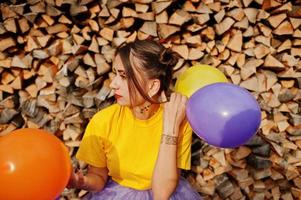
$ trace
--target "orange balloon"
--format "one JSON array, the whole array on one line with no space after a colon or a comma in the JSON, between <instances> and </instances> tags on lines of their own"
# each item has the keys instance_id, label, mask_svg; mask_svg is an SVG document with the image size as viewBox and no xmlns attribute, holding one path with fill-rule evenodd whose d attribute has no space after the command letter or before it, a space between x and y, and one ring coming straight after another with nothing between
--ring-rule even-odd
<instances>
[{"instance_id":1,"label":"orange balloon","mask_svg":"<svg viewBox=\"0 0 301 200\"><path fill-rule=\"evenodd\" d=\"M0 200L21 200L25 199L38 200L54 200L63 191L67 184L72 170L70 158L66 146L55 136L43 130L30 128L25 128L14 131L7 135L0 138Z\"/></svg>"}]
</instances>

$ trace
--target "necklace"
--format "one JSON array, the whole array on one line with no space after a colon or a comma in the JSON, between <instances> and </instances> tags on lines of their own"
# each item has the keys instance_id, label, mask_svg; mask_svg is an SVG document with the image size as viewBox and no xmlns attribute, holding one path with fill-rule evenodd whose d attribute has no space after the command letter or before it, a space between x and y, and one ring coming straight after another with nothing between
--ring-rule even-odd
<instances>
[{"instance_id":1,"label":"necklace","mask_svg":"<svg viewBox=\"0 0 301 200\"><path fill-rule=\"evenodd\" d=\"M140 108L140 113L143 114L146 112L148 112L151 105L151 104L144 106Z\"/></svg>"}]
</instances>

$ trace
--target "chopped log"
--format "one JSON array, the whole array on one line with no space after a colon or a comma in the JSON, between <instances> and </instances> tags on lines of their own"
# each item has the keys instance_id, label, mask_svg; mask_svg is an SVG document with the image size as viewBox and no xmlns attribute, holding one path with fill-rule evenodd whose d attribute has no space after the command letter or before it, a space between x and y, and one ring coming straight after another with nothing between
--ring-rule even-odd
<instances>
[{"instance_id":1,"label":"chopped log","mask_svg":"<svg viewBox=\"0 0 301 200\"><path fill-rule=\"evenodd\" d=\"M253 0L243 0L244 7L248 7L251 3Z\"/></svg>"},{"instance_id":2,"label":"chopped log","mask_svg":"<svg viewBox=\"0 0 301 200\"><path fill-rule=\"evenodd\" d=\"M216 33L219 35L221 35L225 32L231 28L231 27L235 22L232 18L228 17L226 18L220 23L215 26Z\"/></svg>"},{"instance_id":3,"label":"chopped log","mask_svg":"<svg viewBox=\"0 0 301 200\"><path fill-rule=\"evenodd\" d=\"M271 42L269 37L261 36L256 36L255 39L255 41L264 45L268 47L271 47ZM272 45L274 48L273 42L277 40L272 40Z\"/></svg>"},{"instance_id":4,"label":"chopped log","mask_svg":"<svg viewBox=\"0 0 301 200\"><path fill-rule=\"evenodd\" d=\"M246 62L244 66L243 66L241 70L241 74L242 80L246 80L248 78L252 75L256 73L256 68L263 64L263 61L258 59L250 59L250 60Z\"/></svg>"},{"instance_id":5,"label":"chopped log","mask_svg":"<svg viewBox=\"0 0 301 200\"><path fill-rule=\"evenodd\" d=\"M22 4L16 4L18 5L11 4L9 7L11 10L20 15L23 15L24 13L24 8L26 4L24 3ZM12 15L11 17L13 17Z\"/></svg>"},{"instance_id":6,"label":"chopped log","mask_svg":"<svg viewBox=\"0 0 301 200\"><path fill-rule=\"evenodd\" d=\"M83 37L77 34L73 34L72 36L73 40L77 43L75 44L81 45L85 40Z\"/></svg>"},{"instance_id":7,"label":"chopped log","mask_svg":"<svg viewBox=\"0 0 301 200\"><path fill-rule=\"evenodd\" d=\"M22 59L19 59L21 58L17 55L15 55L12 60L11 65L12 67L16 67L24 69L26 69L30 67L24 63Z\"/></svg>"},{"instance_id":8,"label":"chopped log","mask_svg":"<svg viewBox=\"0 0 301 200\"><path fill-rule=\"evenodd\" d=\"M258 85L258 79L254 76L250 77L249 79L242 81L239 85L242 87L252 91L258 91L259 86Z\"/></svg>"},{"instance_id":9,"label":"chopped log","mask_svg":"<svg viewBox=\"0 0 301 200\"><path fill-rule=\"evenodd\" d=\"M264 10L260 9L258 12L257 17L257 21L263 20L267 20L270 15L270 13L269 13Z\"/></svg>"},{"instance_id":10,"label":"chopped log","mask_svg":"<svg viewBox=\"0 0 301 200\"><path fill-rule=\"evenodd\" d=\"M99 54L95 54L95 63L97 67L97 74L100 75L107 73L111 68L111 66L107 64L107 63L103 55Z\"/></svg>"},{"instance_id":11,"label":"chopped log","mask_svg":"<svg viewBox=\"0 0 301 200\"><path fill-rule=\"evenodd\" d=\"M91 32L91 28L88 26L86 26L82 29L81 30L82 35L85 40L90 41L91 39L91 38L89 34Z\"/></svg>"},{"instance_id":12,"label":"chopped log","mask_svg":"<svg viewBox=\"0 0 301 200\"><path fill-rule=\"evenodd\" d=\"M228 48L233 51L240 52L242 49L242 35L241 31L238 31L233 33L233 37L231 37L231 39L227 45Z\"/></svg>"},{"instance_id":13,"label":"chopped log","mask_svg":"<svg viewBox=\"0 0 301 200\"><path fill-rule=\"evenodd\" d=\"M26 33L30 28L30 26L27 19L24 17L20 19L19 18L18 22L20 29L22 33Z\"/></svg>"},{"instance_id":14,"label":"chopped log","mask_svg":"<svg viewBox=\"0 0 301 200\"><path fill-rule=\"evenodd\" d=\"M155 22L145 22L141 28L140 27L140 31L141 31L146 34L156 37L157 35L157 26Z\"/></svg>"},{"instance_id":15,"label":"chopped log","mask_svg":"<svg viewBox=\"0 0 301 200\"><path fill-rule=\"evenodd\" d=\"M82 14L87 12L88 10L87 6L82 5L84 6L82 6L73 4L71 4L70 12L71 16L74 16Z\"/></svg>"},{"instance_id":16,"label":"chopped log","mask_svg":"<svg viewBox=\"0 0 301 200\"><path fill-rule=\"evenodd\" d=\"M254 50L255 57L258 59L260 59L264 57L270 53L271 53L270 50L271 49L266 46L262 44L260 44L256 46Z\"/></svg>"},{"instance_id":17,"label":"chopped log","mask_svg":"<svg viewBox=\"0 0 301 200\"><path fill-rule=\"evenodd\" d=\"M270 24L273 28L277 28L280 23L287 18L287 15L285 13L281 13L283 14L280 14L272 16L269 17L268 20Z\"/></svg>"},{"instance_id":18,"label":"chopped log","mask_svg":"<svg viewBox=\"0 0 301 200\"><path fill-rule=\"evenodd\" d=\"M13 81L15 77L10 73L9 72L5 72L1 74L1 83L2 83L6 85Z\"/></svg>"},{"instance_id":19,"label":"chopped log","mask_svg":"<svg viewBox=\"0 0 301 200\"><path fill-rule=\"evenodd\" d=\"M48 34L52 35L50 34L54 34L62 32L68 32L69 30L69 28L64 24L56 23L58 24L56 24L52 26L48 26L46 29L46 30L48 33Z\"/></svg>"},{"instance_id":20,"label":"chopped log","mask_svg":"<svg viewBox=\"0 0 301 200\"><path fill-rule=\"evenodd\" d=\"M10 37L3 39L0 40L0 51L2 52L7 49L16 45L16 43L14 39Z\"/></svg>"},{"instance_id":21,"label":"chopped log","mask_svg":"<svg viewBox=\"0 0 301 200\"><path fill-rule=\"evenodd\" d=\"M196 12L196 8L191 1L185 1L183 5L182 9L189 12Z\"/></svg>"},{"instance_id":22,"label":"chopped log","mask_svg":"<svg viewBox=\"0 0 301 200\"><path fill-rule=\"evenodd\" d=\"M85 53L88 49L88 47L83 45L76 45L72 46L72 54L77 55Z\"/></svg>"},{"instance_id":23,"label":"chopped log","mask_svg":"<svg viewBox=\"0 0 301 200\"><path fill-rule=\"evenodd\" d=\"M155 16L153 12L149 12L145 13L137 13L137 18L141 19L147 22L148 21L153 21L155 18Z\"/></svg>"},{"instance_id":24,"label":"chopped log","mask_svg":"<svg viewBox=\"0 0 301 200\"><path fill-rule=\"evenodd\" d=\"M281 70L285 68L285 66L270 54L266 57L266 58L263 65L265 67L278 70Z\"/></svg>"},{"instance_id":25,"label":"chopped log","mask_svg":"<svg viewBox=\"0 0 301 200\"><path fill-rule=\"evenodd\" d=\"M72 24L72 21L64 15L61 15L59 19L58 18L58 22L62 23L63 24Z\"/></svg>"},{"instance_id":26,"label":"chopped log","mask_svg":"<svg viewBox=\"0 0 301 200\"><path fill-rule=\"evenodd\" d=\"M294 29L297 29L301 24L301 20L297 18L293 18L291 17L289 18L292 25Z\"/></svg>"},{"instance_id":27,"label":"chopped log","mask_svg":"<svg viewBox=\"0 0 301 200\"><path fill-rule=\"evenodd\" d=\"M217 23L220 23L224 17L225 15L225 10L224 9L222 10L215 15L214 16L215 19Z\"/></svg>"},{"instance_id":28,"label":"chopped log","mask_svg":"<svg viewBox=\"0 0 301 200\"><path fill-rule=\"evenodd\" d=\"M33 58L42 59L40 60L45 59L51 56L49 55L48 51L44 50L34 49L32 55L33 53Z\"/></svg>"},{"instance_id":29,"label":"chopped log","mask_svg":"<svg viewBox=\"0 0 301 200\"><path fill-rule=\"evenodd\" d=\"M249 25L249 22L247 18L245 17L240 21L235 23L234 26L235 27L242 29L246 29L244 30L248 29Z\"/></svg>"},{"instance_id":30,"label":"chopped log","mask_svg":"<svg viewBox=\"0 0 301 200\"><path fill-rule=\"evenodd\" d=\"M227 12L227 15L233 18L237 21L241 21L245 16L244 10L241 8L235 8L231 10L232 11Z\"/></svg>"},{"instance_id":31,"label":"chopped log","mask_svg":"<svg viewBox=\"0 0 301 200\"><path fill-rule=\"evenodd\" d=\"M187 46L185 45L174 45L172 48L172 50L178 53L182 58L187 59L188 59L189 51Z\"/></svg>"},{"instance_id":32,"label":"chopped log","mask_svg":"<svg viewBox=\"0 0 301 200\"><path fill-rule=\"evenodd\" d=\"M152 5L152 10L156 13L154 14L159 14L167 8L172 2L173 1L164 1L162 2L152 2L151 7Z\"/></svg>"},{"instance_id":33,"label":"chopped log","mask_svg":"<svg viewBox=\"0 0 301 200\"><path fill-rule=\"evenodd\" d=\"M159 24L158 27L158 31L159 37L164 39L177 32L180 31L180 28L176 26L165 24Z\"/></svg>"},{"instance_id":34,"label":"chopped log","mask_svg":"<svg viewBox=\"0 0 301 200\"><path fill-rule=\"evenodd\" d=\"M238 148L238 150L231 153L231 157L235 160L237 160L235 161L239 160L246 158L251 152L251 149L247 147L242 146Z\"/></svg>"},{"instance_id":35,"label":"chopped log","mask_svg":"<svg viewBox=\"0 0 301 200\"><path fill-rule=\"evenodd\" d=\"M127 7L123 7L122 12L122 16L125 17L137 17L137 15L136 11L132 9Z\"/></svg>"},{"instance_id":36,"label":"chopped log","mask_svg":"<svg viewBox=\"0 0 301 200\"><path fill-rule=\"evenodd\" d=\"M29 36L27 39L27 44L26 48L27 46L26 50L29 52L35 49L38 49L39 47L37 43L33 37Z\"/></svg>"},{"instance_id":37,"label":"chopped log","mask_svg":"<svg viewBox=\"0 0 301 200\"><path fill-rule=\"evenodd\" d=\"M92 39L91 43L88 49L89 50L96 53L99 53L99 49L97 39L95 35Z\"/></svg>"},{"instance_id":38,"label":"chopped log","mask_svg":"<svg viewBox=\"0 0 301 200\"><path fill-rule=\"evenodd\" d=\"M188 58L190 60L197 60L203 57L204 53L203 53L202 49L198 48L190 48Z\"/></svg>"},{"instance_id":39,"label":"chopped log","mask_svg":"<svg viewBox=\"0 0 301 200\"><path fill-rule=\"evenodd\" d=\"M46 23L50 26L54 24L55 22L52 18L51 16L44 14L43 13L42 17Z\"/></svg>"},{"instance_id":40,"label":"chopped log","mask_svg":"<svg viewBox=\"0 0 301 200\"><path fill-rule=\"evenodd\" d=\"M259 23L258 26L260 30L264 35L264 36L269 37L271 34L272 33L272 29L267 26L263 24Z\"/></svg>"},{"instance_id":41,"label":"chopped log","mask_svg":"<svg viewBox=\"0 0 301 200\"><path fill-rule=\"evenodd\" d=\"M13 124L11 123L7 126L6 126L4 130L1 130L0 128L1 133L0 131L0 137L4 136L8 134L17 129L17 127Z\"/></svg>"},{"instance_id":42,"label":"chopped log","mask_svg":"<svg viewBox=\"0 0 301 200\"><path fill-rule=\"evenodd\" d=\"M211 14L212 12L212 10L205 4L201 2L196 9L197 12L203 14Z\"/></svg>"},{"instance_id":43,"label":"chopped log","mask_svg":"<svg viewBox=\"0 0 301 200\"><path fill-rule=\"evenodd\" d=\"M114 33L114 30L113 30L109 28L105 28L107 27L103 28L100 32L100 35L107 40L112 41Z\"/></svg>"},{"instance_id":44,"label":"chopped log","mask_svg":"<svg viewBox=\"0 0 301 200\"><path fill-rule=\"evenodd\" d=\"M291 50L291 54L292 56L296 56L300 55L300 50L301 48L292 48Z\"/></svg>"},{"instance_id":45,"label":"chopped log","mask_svg":"<svg viewBox=\"0 0 301 200\"><path fill-rule=\"evenodd\" d=\"M168 15L166 11L161 12L160 14L156 15L155 20L156 18L156 23L159 24L167 24L168 22Z\"/></svg>"},{"instance_id":46,"label":"chopped log","mask_svg":"<svg viewBox=\"0 0 301 200\"><path fill-rule=\"evenodd\" d=\"M107 79L103 82L103 86L102 87L97 94L95 98L101 101L104 101L109 94L111 90L109 86L110 82L110 81L111 80Z\"/></svg>"},{"instance_id":47,"label":"chopped log","mask_svg":"<svg viewBox=\"0 0 301 200\"><path fill-rule=\"evenodd\" d=\"M292 45L292 44L291 40L286 40L278 47L277 51L278 53L288 49L291 49Z\"/></svg>"},{"instance_id":48,"label":"chopped log","mask_svg":"<svg viewBox=\"0 0 301 200\"><path fill-rule=\"evenodd\" d=\"M169 19L169 24L171 24L181 26L185 23L189 21L191 19L191 15L187 12L183 10L180 9L175 12L174 13Z\"/></svg>"},{"instance_id":49,"label":"chopped log","mask_svg":"<svg viewBox=\"0 0 301 200\"><path fill-rule=\"evenodd\" d=\"M104 46L109 44L109 41L101 37L97 37L97 41L99 46Z\"/></svg>"},{"instance_id":50,"label":"chopped log","mask_svg":"<svg viewBox=\"0 0 301 200\"><path fill-rule=\"evenodd\" d=\"M17 14L15 13L14 9L13 9L9 6L5 4L1 4L1 8L0 6L2 16L4 21L5 20L8 18L11 18L16 17Z\"/></svg>"},{"instance_id":51,"label":"chopped log","mask_svg":"<svg viewBox=\"0 0 301 200\"><path fill-rule=\"evenodd\" d=\"M17 28L16 23L14 18L9 18L5 20L3 24L3 25L7 31L15 33L17 33Z\"/></svg>"},{"instance_id":52,"label":"chopped log","mask_svg":"<svg viewBox=\"0 0 301 200\"><path fill-rule=\"evenodd\" d=\"M17 111L13 109L9 109L5 108L4 111L3 109L0 115L0 124L5 124L10 122L14 116L18 114L18 112Z\"/></svg>"},{"instance_id":53,"label":"chopped log","mask_svg":"<svg viewBox=\"0 0 301 200\"><path fill-rule=\"evenodd\" d=\"M93 59L89 53L86 53L84 57L83 58L84 63L87 65L94 67L96 67L96 65Z\"/></svg>"},{"instance_id":54,"label":"chopped log","mask_svg":"<svg viewBox=\"0 0 301 200\"><path fill-rule=\"evenodd\" d=\"M135 10L138 12L144 13L147 12L150 6L148 4L138 3L136 0L135 3Z\"/></svg>"},{"instance_id":55,"label":"chopped log","mask_svg":"<svg viewBox=\"0 0 301 200\"><path fill-rule=\"evenodd\" d=\"M38 42L41 47L46 47L46 46L50 40L51 39L51 35L47 35L39 37L36 38Z\"/></svg>"},{"instance_id":56,"label":"chopped log","mask_svg":"<svg viewBox=\"0 0 301 200\"><path fill-rule=\"evenodd\" d=\"M0 60L0 67L9 68L11 66L11 62L12 62L11 58L7 58L3 60ZM2 68L1 68L0 72L4 69Z\"/></svg>"},{"instance_id":57,"label":"chopped log","mask_svg":"<svg viewBox=\"0 0 301 200\"><path fill-rule=\"evenodd\" d=\"M293 34L294 30L293 27L289 21L285 21L279 25L273 32L274 34L279 35L289 35Z\"/></svg>"},{"instance_id":58,"label":"chopped log","mask_svg":"<svg viewBox=\"0 0 301 200\"><path fill-rule=\"evenodd\" d=\"M196 32L202 29L202 26L198 24L194 23L192 24L187 26L187 30L191 31L192 32Z\"/></svg>"},{"instance_id":59,"label":"chopped log","mask_svg":"<svg viewBox=\"0 0 301 200\"><path fill-rule=\"evenodd\" d=\"M258 9L252 8L245 8L244 11L245 14L248 19L249 22L254 24L255 23L256 23L257 18L256 18L258 13Z\"/></svg>"}]
</instances>

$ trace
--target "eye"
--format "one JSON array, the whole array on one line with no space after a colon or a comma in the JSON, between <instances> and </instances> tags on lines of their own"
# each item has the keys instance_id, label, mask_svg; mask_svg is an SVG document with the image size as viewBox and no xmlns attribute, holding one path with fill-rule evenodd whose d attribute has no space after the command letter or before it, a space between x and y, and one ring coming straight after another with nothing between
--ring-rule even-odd
<instances>
[{"instance_id":1,"label":"eye","mask_svg":"<svg viewBox=\"0 0 301 200\"><path fill-rule=\"evenodd\" d=\"M121 75L120 73L120 77L123 79L126 79L127 78L126 74L122 73Z\"/></svg>"}]
</instances>

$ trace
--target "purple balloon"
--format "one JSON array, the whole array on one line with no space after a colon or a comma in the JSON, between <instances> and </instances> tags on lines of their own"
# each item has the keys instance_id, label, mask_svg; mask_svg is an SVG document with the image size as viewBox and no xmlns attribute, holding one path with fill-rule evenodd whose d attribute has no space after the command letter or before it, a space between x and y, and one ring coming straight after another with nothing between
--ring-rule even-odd
<instances>
[{"instance_id":1,"label":"purple balloon","mask_svg":"<svg viewBox=\"0 0 301 200\"><path fill-rule=\"evenodd\" d=\"M189 122L193 130L200 138L204 139L207 143L217 147L230 148L237 147L247 142L257 131L260 125L261 119L261 113L260 108L254 96L245 89L230 83L214 83L199 89L188 99L186 110L186 114Z\"/></svg>"}]
</instances>

